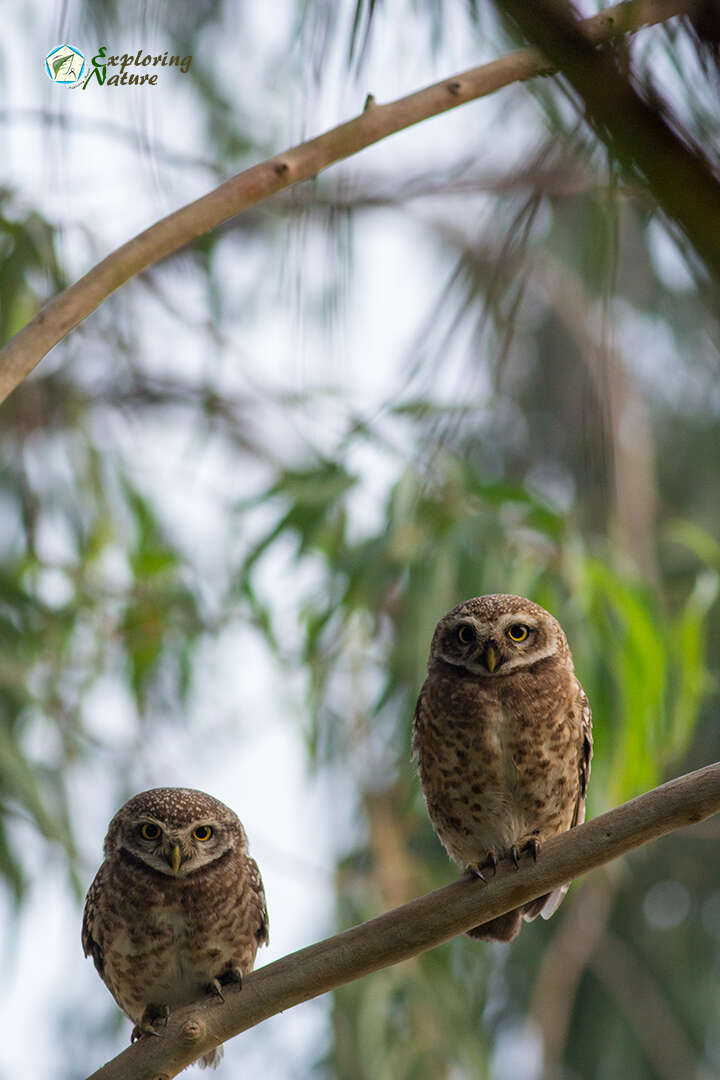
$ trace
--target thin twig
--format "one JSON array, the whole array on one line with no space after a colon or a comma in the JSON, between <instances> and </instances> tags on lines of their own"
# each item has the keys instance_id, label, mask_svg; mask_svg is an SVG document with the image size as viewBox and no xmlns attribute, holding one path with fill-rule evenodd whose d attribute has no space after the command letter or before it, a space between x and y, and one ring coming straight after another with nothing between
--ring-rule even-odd
<instances>
[{"instance_id":1,"label":"thin twig","mask_svg":"<svg viewBox=\"0 0 720 1080\"><path fill-rule=\"evenodd\" d=\"M294 184L313 177L331 165L396 132L513 83L551 72L546 59L535 48L525 48L447 79L384 106L369 99L367 108L356 118L242 172L199 199L165 217L114 251L73 285L48 302L33 319L0 350L0 401L4 400L55 345L128 279L244 210ZM581 24L588 41L604 42L688 11L693 0L629 0L599 13Z\"/></svg>"},{"instance_id":2,"label":"thin twig","mask_svg":"<svg viewBox=\"0 0 720 1080\"><path fill-rule=\"evenodd\" d=\"M557 887L625 853L682 826L697 822L720 810L720 762L667 783L547 843L536 863L528 862L518 871L503 868L489 884L465 878L365 923L274 962L247 977L241 991L229 990L224 1003L207 999L173 1013L161 1037L141 1040L93 1074L88 1080L169 1080L210 1049L273 1015L375 971L410 958Z\"/></svg>"}]
</instances>

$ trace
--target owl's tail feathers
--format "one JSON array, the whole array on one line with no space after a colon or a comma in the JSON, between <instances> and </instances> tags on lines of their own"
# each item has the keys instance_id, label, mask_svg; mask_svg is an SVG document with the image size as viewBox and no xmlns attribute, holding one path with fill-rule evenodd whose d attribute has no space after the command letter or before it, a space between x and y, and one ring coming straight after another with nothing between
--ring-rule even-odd
<instances>
[{"instance_id":1,"label":"owl's tail feathers","mask_svg":"<svg viewBox=\"0 0 720 1080\"><path fill-rule=\"evenodd\" d=\"M543 919L549 919L554 913L566 894L569 886L567 884L537 899L528 903L524 908L523 918L529 922L535 919L538 915L542 915Z\"/></svg>"},{"instance_id":2,"label":"owl's tail feathers","mask_svg":"<svg viewBox=\"0 0 720 1080\"><path fill-rule=\"evenodd\" d=\"M565 885L522 906L476 927L467 932L468 936L485 941L497 941L506 943L512 941L520 932L522 920L530 922L541 914L544 919L550 918L557 908L567 892L569 886Z\"/></svg>"},{"instance_id":3,"label":"owl's tail feathers","mask_svg":"<svg viewBox=\"0 0 720 1080\"><path fill-rule=\"evenodd\" d=\"M523 909L517 908L476 927L467 932L468 936L485 941L511 942L520 932Z\"/></svg>"},{"instance_id":4,"label":"owl's tail feathers","mask_svg":"<svg viewBox=\"0 0 720 1080\"><path fill-rule=\"evenodd\" d=\"M220 1045L202 1057L195 1063L201 1068L217 1068L223 1056L224 1050L223 1045Z\"/></svg>"}]
</instances>

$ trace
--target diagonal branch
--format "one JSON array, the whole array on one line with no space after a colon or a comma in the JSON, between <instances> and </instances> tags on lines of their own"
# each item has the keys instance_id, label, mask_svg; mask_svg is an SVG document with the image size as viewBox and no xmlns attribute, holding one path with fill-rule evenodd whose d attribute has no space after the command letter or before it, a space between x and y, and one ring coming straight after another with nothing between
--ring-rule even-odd
<instances>
[{"instance_id":1,"label":"diagonal branch","mask_svg":"<svg viewBox=\"0 0 720 1080\"><path fill-rule=\"evenodd\" d=\"M662 785L545 844L537 863L526 864L518 871L501 871L490 884L464 878L333 937L285 957L247 976L241 991L228 990L224 1004L210 999L174 1012L162 1037L140 1040L91 1076L88 1080L168 1080L216 1045L280 1012L375 971L410 958L511 909L674 829L701 821L720 810L720 762Z\"/></svg>"},{"instance_id":2,"label":"diagonal branch","mask_svg":"<svg viewBox=\"0 0 720 1080\"><path fill-rule=\"evenodd\" d=\"M509 85L551 71L544 56L535 48L526 48L457 75L385 105L376 104L370 96L363 114L321 135L242 172L199 199L164 218L121 246L76 282L47 303L34 318L0 350L0 402L6 398L33 369L47 352L129 279L244 210L294 184L313 177L331 165L396 132ZM589 41L597 44L689 11L694 0L630 0L605 10L580 24Z\"/></svg>"}]
</instances>

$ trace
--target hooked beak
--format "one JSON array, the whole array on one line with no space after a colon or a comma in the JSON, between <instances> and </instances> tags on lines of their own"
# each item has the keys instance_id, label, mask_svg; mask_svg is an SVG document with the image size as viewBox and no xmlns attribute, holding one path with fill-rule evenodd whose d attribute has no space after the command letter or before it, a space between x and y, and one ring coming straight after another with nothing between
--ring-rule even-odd
<instances>
[{"instance_id":1,"label":"hooked beak","mask_svg":"<svg viewBox=\"0 0 720 1080\"><path fill-rule=\"evenodd\" d=\"M182 861L182 853L179 843L175 842L167 854L167 860L172 869L173 873L177 875L177 873Z\"/></svg>"},{"instance_id":2,"label":"hooked beak","mask_svg":"<svg viewBox=\"0 0 720 1080\"><path fill-rule=\"evenodd\" d=\"M490 673L493 673L498 664L499 657L497 649L494 643L488 642L484 650L483 659L486 667Z\"/></svg>"}]
</instances>

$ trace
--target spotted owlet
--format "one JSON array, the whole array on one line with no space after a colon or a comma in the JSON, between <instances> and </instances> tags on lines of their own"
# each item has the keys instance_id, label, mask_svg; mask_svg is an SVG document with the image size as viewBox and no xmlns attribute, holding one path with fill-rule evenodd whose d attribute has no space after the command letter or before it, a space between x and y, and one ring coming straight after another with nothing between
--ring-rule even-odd
<instances>
[{"instance_id":1,"label":"spotted owlet","mask_svg":"<svg viewBox=\"0 0 720 1080\"><path fill-rule=\"evenodd\" d=\"M104 860L87 894L83 918L82 944L117 1003L135 1024L130 1040L157 1033L154 1026L166 1023L170 1009L189 1004L208 991L223 999L222 985L242 982L242 976L252 970L258 946L268 942L268 920L263 885L256 862L249 857L246 833L236 814L220 801L200 791L182 788L156 788L132 797L111 820L104 845ZM223 1053L220 1046L199 1060L202 1066L217 1065Z\"/></svg>"},{"instance_id":2,"label":"spotted owlet","mask_svg":"<svg viewBox=\"0 0 720 1080\"><path fill-rule=\"evenodd\" d=\"M517 595L490 595L472 598L454 608L438 622L431 644L427 678L420 692L414 719L413 749L418 762L420 780L432 826L453 861L480 877L506 856L517 866L519 853L527 850L536 859L542 842L583 822L592 748L591 715L588 700L575 674L567 640L558 622L538 604ZM485 940L510 941L520 932L522 918L529 921L541 913L549 919L567 890L567 885L471 930L470 935Z\"/></svg>"}]
</instances>

